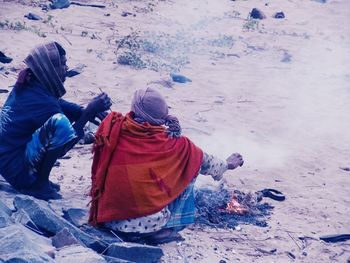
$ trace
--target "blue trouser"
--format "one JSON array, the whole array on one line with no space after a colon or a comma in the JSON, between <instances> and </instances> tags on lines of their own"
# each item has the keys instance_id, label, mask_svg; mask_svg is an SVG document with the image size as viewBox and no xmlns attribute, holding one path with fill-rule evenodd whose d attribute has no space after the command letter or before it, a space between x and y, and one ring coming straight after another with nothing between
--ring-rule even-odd
<instances>
[{"instance_id":1,"label":"blue trouser","mask_svg":"<svg viewBox=\"0 0 350 263\"><path fill-rule=\"evenodd\" d=\"M36 130L32 137L31 141L26 145L25 157L28 168L28 174L16 179L16 188L25 188L29 187L39 179L40 175L40 168L42 165L45 158L50 152L55 151L56 159L60 156L63 156L66 152L72 148L77 137L75 131L67 117L63 114L57 113L47 120L43 125L43 126Z\"/></svg>"}]
</instances>

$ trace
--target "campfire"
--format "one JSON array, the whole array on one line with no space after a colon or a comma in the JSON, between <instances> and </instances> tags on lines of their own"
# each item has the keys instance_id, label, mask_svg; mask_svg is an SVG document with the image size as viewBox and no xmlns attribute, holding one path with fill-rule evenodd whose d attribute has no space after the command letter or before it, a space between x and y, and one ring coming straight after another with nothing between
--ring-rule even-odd
<instances>
[{"instance_id":1,"label":"campfire","mask_svg":"<svg viewBox=\"0 0 350 263\"><path fill-rule=\"evenodd\" d=\"M248 208L244 206L239 203L237 197L233 195L233 196L230 202L228 202L225 210L230 213L235 214L244 215L242 214L246 214L250 211L249 210Z\"/></svg>"},{"instance_id":2,"label":"campfire","mask_svg":"<svg viewBox=\"0 0 350 263\"><path fill-rule=\"evenodd\" d=\"M231 190L223 187L217 190L212 190L203 188L201 189L197 189L195 193L196 207L196 223L222 228L234 228L240 224L249 224L263 227L267 226L267 222L265 221L270 214L273 207L266 203L260 202L256 195L251 193L246 193L236 190Z\"/></svg>"}]
</instances>

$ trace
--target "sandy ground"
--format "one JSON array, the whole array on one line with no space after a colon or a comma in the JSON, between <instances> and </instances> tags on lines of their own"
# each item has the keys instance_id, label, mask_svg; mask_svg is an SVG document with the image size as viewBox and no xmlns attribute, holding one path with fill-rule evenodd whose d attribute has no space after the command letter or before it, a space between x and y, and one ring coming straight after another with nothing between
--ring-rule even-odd
<instances>
[{"instance_id":1,"label":"sandy ground","mask_svg":"<svg viewBox=\"0 0 350 263\"><path fill-rule=\"evenodd\" d=\"M240 230L224 230L194 226L182 232L185 241L162 245L165 255L162 262L346 262L350 257L350 241L327 245L318 237L327 234L350 233L350 173L339 168L350 167L349 103L350 99L350 2L346 0L321 2L308 0L271 1L187 0L152 1L100 1L94 2L107 5L105 9L75 6L66 9L43 12L39 6L43 1L15 0L0 0L0 49L15 60L9 65L4 65L0 73L0 88L7 88L14 83L21 62L31 48L36 44L51 40L59 41L68 52L68 65L73 67L80 63L86 65L83 73L66 81L67 94L64 98L84 105L101 88L111 96L114 102L111 110L128 112L133 91L150 85L158 89L168 100L172 113L180 119L185 134L206 151L224 158L233 152L239 152L246 158L244 167L226 174L224 179L231 188L248 192L270 187L286 193L287 200L281 203L271 202L275 207L266 228L242 225ZM85 207L89 199L86 195L90 185L91 146L83 145L75 148L67 155L72 158L60 160L60 166L53 169L52 180L62 183L63 201L52 202L53 206ZM133 43L149 43L148 48L138 48L135 52L147 63L147 68L137 69L116 63L117 57L128 50L122 39L128 39ZM170 71L177 71L190 78L193 82L167 87ZM253 7L261 8L268 18L259 22L247 21L247 15ZM30 21L23 17L27 12L33 12L43 17L42 21ZM209 177L199 179L198 186L215 185ZM278 11L284 11L286 19L275 19L271 16ZM0 94L0 106L8 95ZM123 11L132 13L125 17L121 16Z\"/></svg>"}]
</instances>

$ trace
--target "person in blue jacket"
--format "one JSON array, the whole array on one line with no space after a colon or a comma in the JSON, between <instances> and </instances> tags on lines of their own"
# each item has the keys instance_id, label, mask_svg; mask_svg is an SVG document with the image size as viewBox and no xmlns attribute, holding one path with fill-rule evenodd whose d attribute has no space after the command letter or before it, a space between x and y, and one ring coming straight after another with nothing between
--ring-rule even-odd
<instances>
[{"instance_id":1,"label":"person in blue jacket","mask_svg":"<svg viewBox=\"0 0 350 263\"><path fill-rule=\"evenodd\" d=\"M66 92L64 86L65 76L68 69L66 62L66 52L56 41L36 46L25 59L26 68L20 72L16 83L0 112L0 174L16 189L25 194L31 195L37 198L46 200L51 199L57 199L61 197L58 193L60 186L49 181L49 175L52 168L57 159L67 153L84 135L83 129L86 123L97 118L101 120L106 116L106 110L110 108L111 101L107 94L103 93L92 99L85 109L78 105L67 101L61 98Z\"/></svg>"}]
</instances>

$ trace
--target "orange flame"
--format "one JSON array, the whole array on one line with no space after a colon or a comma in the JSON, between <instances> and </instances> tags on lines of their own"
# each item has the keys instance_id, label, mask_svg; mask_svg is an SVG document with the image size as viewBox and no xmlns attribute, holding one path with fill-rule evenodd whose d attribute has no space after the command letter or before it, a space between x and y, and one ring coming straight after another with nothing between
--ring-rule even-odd
<instances>
[{"instance_id":1,"label":"orange flame","mask_svg":"<svg viewBox=\"0 0 350 263\"><path fill-rule=\"evenodd\" d=\"M228 204L227 202L226 211L228 211L230 213L243 215L244 214L248 213L249 210L245 207L239 203L236 196L233 196L231 201Z\"/></svg>"}]
</instances>

